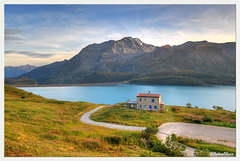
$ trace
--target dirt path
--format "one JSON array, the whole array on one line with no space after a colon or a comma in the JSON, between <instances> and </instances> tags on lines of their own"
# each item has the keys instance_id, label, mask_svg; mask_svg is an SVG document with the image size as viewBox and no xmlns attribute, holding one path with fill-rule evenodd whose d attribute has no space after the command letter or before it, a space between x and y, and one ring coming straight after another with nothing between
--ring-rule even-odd
<instances>
[{"instance_id":1,"label":"dirt path","mask_svg":"<svg viewBox=\"0 0 240 161\"><path fill-rule=\"evenodd\" d=\"M98 122L91 120L90 121L90 117L89 119L90 115L102 108L106 106L102 106L98 107L88 112L83 114L80 119L80 121L84 122L84 123L100 126L110 128L124 130L137 131L141 131L145 129L146 127L129 126L121 125L106 123L102 122Z\"/></svg>"},{"instance_id":2,"label":"dirt path","mask_svg":"<svg viewBox=\"0 0 240 161\"><path fill-rule=\"evenodd\" d=\"M210 143L216 143L225 145L233 147L236 147L236 129L234 128L229 128L213 126L197 124L186 123L176 122L169 122L171 123L166 123L160 126L159 128L159 132L157 133L157 137L165 142L167 136L172 134L173 133L174 133L178 136L188 137L189 138L200 139ZM111 123L97 122L89 119L90 115L106 106L100 106L88 112L83 114L79 120L87 124L95 125L104 127L117 129L122 130L141 131L145 129L147 127L128 126L124 125L110 124ZM194 156L194 152L195 148L187 147L185 151L186 155L187 156L192 157ZM211 156L219 156L212 153L210 153Z\"/></svg>"}]
</instances>

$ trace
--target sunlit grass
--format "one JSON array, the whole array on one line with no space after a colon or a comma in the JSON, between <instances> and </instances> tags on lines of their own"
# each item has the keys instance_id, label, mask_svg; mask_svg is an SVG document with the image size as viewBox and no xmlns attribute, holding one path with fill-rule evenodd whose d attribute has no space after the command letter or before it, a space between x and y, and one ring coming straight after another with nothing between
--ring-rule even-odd
<instances>
[{"instance_id":1,"label":"sunlit grass","mask_svg":"<svg viewBox=\"0 0 240 161\"><path fill-rule=\"evenodd\" d=\"M227 153L225 152L236 154L236 148L229 147L224 145L212 143L207 143L201 140L192 139L188 138L178 137L178 140L179 142L191 147L195 148L199 147L202 151L202 149L206 149L212 152L223 153Z\"/></svg>"},{"instance_id":2,"label":"sunlit grass","mask_svg":"<svg viewBox=\"0 0 240 161\"><path fill-rule=\"evenodd\" d=\"M140 138L140 132L123 131L90 125L83 123L79 121L80 116L84 113L101 105L83 102L71 102L48 99L18 89L10 86L5 86L5 98L4 115L5 119L4 126L5 129L4 134L4 156L7 157L61 157L102 156L100 157L111 156L140 156L140 151L144 149L139 146ZM111 137L116 136L121 138L120 143L117 145L107 141L106 137ZM165 156L164 154L156 153L156 156Z\"/></svg>"},{"instance_id":3,"label":"sunlit grass","mask_svg":"<svg viewBox=\"0 0 240 161\"><path fill-rule=\"evenodd\" d=\"M121 103L121 104L116 106L110 107L105 107L91 115L91 119L96 121L114 123L127 125L138 126L146 126L152 124L159 126L167 122L185 122L212 125L227 127L236 127L236 114L237 113L223 110L214 110L195 108L189 108L182 106L165 106L165 110L163 112L159 112L139 110L128 108L126 107L125 103Z\"/></svg>"}]
</instances>

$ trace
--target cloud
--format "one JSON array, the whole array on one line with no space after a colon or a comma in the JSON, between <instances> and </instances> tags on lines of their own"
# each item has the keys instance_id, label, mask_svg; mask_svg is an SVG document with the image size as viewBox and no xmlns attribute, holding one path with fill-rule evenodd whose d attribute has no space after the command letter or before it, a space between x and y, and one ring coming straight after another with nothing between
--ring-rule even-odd
<instances>
[{"instance_id":1,"label":"cloud","mask_svg":"<svg viewBox=\"0 0 240 161\"><path fill-rule=\"evenodd\" d=\"M203 19L190 19L187 21L196 22L201 22L206 20Z\"/></svg>"},{"instance_id":2,"label":"cloud","mask_svg":"<svg viewBox=\"0 0 240 161\"><path fill-rule=\"evenodd\" d=\"M12 50L5 50L5 52L3 53L8 54L18 54L23 55L34 58L48 58L53 56L55 54L44 54L30 51L26 51Z\"/></svg>"},{"instance_id":3,"label":"cloud","mask_svg":"<svg viewBox=\"0 0 240 161\"><path fill-rule=\"evenodd\" d=\"M135 6L128 5L119 7L118 5L108 7L108 5L100 7L98 5L94 6L80 6L69 5L66 10L61 10L52 8L40 9L36 6L36 11L31 10L30 14L27 12L17 14L12 12L5 14L6 23L5 38L5 53L8 58L9 62L16 63L16 59L22 59L22 63L25 59L29 60L31 59L36 62L42 58L41 63L46 62L61 60L65 58L70 58L79 52L83 48L92 43L99 43L110 40L118 40L124 37L129 36L139 38L146 43L161 46L166 44L177 45L189 41L196 41L205 40L217 42L235 41L235 11L234 7L227 7L224 5L217 6L207 5L197 5L192 7L189 5L179 7L179 5L170 6L166 5L153 5L147 6L143 5Z\"/></svg>"},{"instance_id":4,"label":"cloud","mask_svg":"<svg viewBox=\"0 0 240 161\"><path fill-rule=\"evenodd\" d=\"M16 35L22 33L22 30L20 29L5 29L5 34L8 35Z\"/></svg>"},{"instance_id":5,"label":"cloud","mask_svg":"<svg viewBox=\"0 0 240 161\"><path fill-rule=\"evenodd\" d=\"M4 34L5 38L5 41L13 41L22 40L24 39L20 37L19 34L21 34L23 31L20 29L5 29L5 36Z\"/></svg>"}]
</instances>

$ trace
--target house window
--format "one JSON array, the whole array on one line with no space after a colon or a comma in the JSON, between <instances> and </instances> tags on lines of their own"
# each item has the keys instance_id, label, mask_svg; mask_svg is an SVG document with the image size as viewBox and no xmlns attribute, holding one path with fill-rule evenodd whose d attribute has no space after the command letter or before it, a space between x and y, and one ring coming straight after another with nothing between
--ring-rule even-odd
<instances>
[{"instance_id":1,"label":"house window","mask_svg":"<svg viewBox=\"0 0 240 161\"><path fill-rule=\"evenodd\" d=\"M149 105L149 109L153 108L151 107L153 106Z\"/></svg>"},{"instance_id":2,"label":"house window","mask_svg":"<svg viewBox=\"0 0 240 161\"><path fill-rule=\"evenodd\" d=\"M157 106L154 106L154 109L157 109Z\"/></svg>"},{"instance_id":3,"label":"house window","mask_svg":"<svg viewBox=\"0 0 240 161\"><path fill-rule=\"evenodd\" d=\"M140 105L140 109L142 106L143 105Z\"/></svg>"},{"instance_id":4,"label":"house window","mask_svg":"<svg viewBox=\"0 0 240 161\"><path fill-rule=\"evenodd\" d=\"M142 100L140 97L140 102Z\"/></svg>"},{"instance_id":5,"label":"house window","mask_svg":"<svg viewBox=\"0 0 240 161\"><path fill-rule=\"evenodd\" d=\"M154 102L154 99L152 99L152 102Z\"/></svg>"},{"instance_id":6,"label":"house window","mask_svg":"<svg viewBox=\"0 0 240 161\"><path fill-rule=\"evenodd\" d=\"M146 107L146 105L143 106Z\"/></svg>"},{"instance_id":7,"label":"house window","mask_svg":"<svg viewBox=\"0 0 240 161\"><path fill-rule=\"evenodd\" d=\"M143 99L146 100L146 99L147 98Z\"/></svg>"}]
</instances>

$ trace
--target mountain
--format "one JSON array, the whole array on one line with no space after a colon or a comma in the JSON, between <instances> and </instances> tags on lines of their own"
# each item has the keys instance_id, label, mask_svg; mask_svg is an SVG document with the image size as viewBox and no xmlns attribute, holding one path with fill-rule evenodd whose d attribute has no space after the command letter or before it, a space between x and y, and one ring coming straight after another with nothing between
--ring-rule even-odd
<instances>
[{"instance_id":1,"label":"mountain","mask_svg":"<svg viewBox=\"0 0 240 161\"><path fill-rule=\"evenodd\" d=\"M31 72L23 75L32 79L36 79L39 84L65 84L109 82L125 81L126 80L131 83L148 84L171 84L178 85L178 81L181 85L235 85L236 59L236 43L232 42L224 43L214 43L206 41L199 41L197 42L189 41L183 44L176 46L164 45L166 46L159 47L144 43L139 38L126 37L117 41L110 40L99 44L92 44L82 49L79 53L69 60L61 64L53 70L51 63L48 69L43 68L40 73L38 68ZM38 77L33 77L30 73L36 76Z\"/></svg>"},{"instance_id":2,"label":"mountain","mask_svg":"<svg viewBox=\"0 0 240 161\"><path fill-rule=\"evenodd\" d=\"M59 83L61 84L76 83L80 83L83 78L89 74L98 71L116 71L113 67L109 66L113 63L118 63L119 61L123 63L132 58L154 51L156 47L152 45L146 44L136 38L126 37L122 39L117 41L112 40L99 44L95 44L89 45L81 50L78 54L65 63L55 72L54 72L43 79L38 80L39 83L50 84L55 84ZM120 70L116 72L121 72Z\"/></svg>"},{"instance_id":3,"label":"mountain","mask_svg":"<svg viewBox=\"0 0 240 161\"><path fill-rule=\"evenodd\" d=\"M23 65L19 66L15 66L17 67L9 66L4 67L4 70L5 78L15 77L20 76L20 75L31 71L36 68L37 68L36 66L28 65Z\"/></svg>"},{"instance_id":4,"label":"mountain","mask_svg":"<svg viewBox=\"0 0 240 161\"><path fill-rule=\"evenodd\" d=\"M67 62L66 58L64 61L57 61L53 63L39 67L35 69L30 72L26 73L20 76L22 77L26 77L32 79L36 79L43 78L48 75L54 72L62 65L66 62Z\"/></svg>"}]
</instances>

